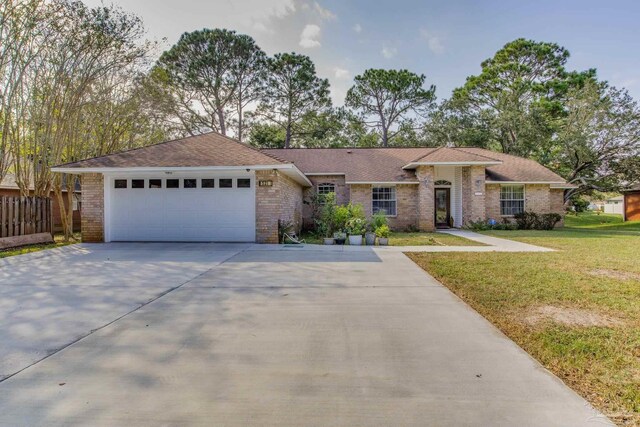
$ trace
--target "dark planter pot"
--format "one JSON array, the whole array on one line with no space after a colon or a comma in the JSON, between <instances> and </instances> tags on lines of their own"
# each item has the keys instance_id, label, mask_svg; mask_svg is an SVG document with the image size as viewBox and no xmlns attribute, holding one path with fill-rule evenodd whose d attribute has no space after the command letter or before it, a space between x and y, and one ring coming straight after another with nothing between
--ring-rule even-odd
<instances>
[{"instance_id":1,"label":"dark planter pot","mask_svg":"<svg viewBox=\"0 0 640 427\"><path fill-rule=\"evenodd\" d=\"M346 238L335 238L335 243L338 245L344 245L346 241Z\"/></svg>"},{"instance_id":2,"label":"dark planter pot","mask_svg":"<svg viewBox=\"0 0 640 427\"><path fill-rule=\"evenodd\" d=\"M367 246L371 246L375 245L376 236L375 233L372 233L370 232L365 234L365 243Z\"/></svg>"}]
</instances>

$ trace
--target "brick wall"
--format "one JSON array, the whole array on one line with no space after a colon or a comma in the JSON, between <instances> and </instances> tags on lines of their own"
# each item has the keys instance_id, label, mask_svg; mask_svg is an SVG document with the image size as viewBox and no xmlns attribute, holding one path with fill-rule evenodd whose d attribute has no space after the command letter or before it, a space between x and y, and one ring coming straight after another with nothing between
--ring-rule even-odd
<instances>
[{"instance_id":1,"label":"brick wall","mask_svg":"<svg viewBox=\"0 0 640 427\"><path fill-rule=\"evenodd\" d=\"M367 218L372 215L372 186L369 184L355 184L350 186L350 195L352 204L359 204L363 206L364 213Z\"/></svg>"},{"instance_id":2,"label":"brick wall","mask_svg":"<svg viewBox=\"0 0 640 427\"><path fill-rule=\"evenodd\" d=\"M527 184L525 187L525 208L527 211L531 211L542 214L550 212L550 190L548 185L532 184Z\"/></svg>"},{"instance_id":3,"label":"brick wall","mask_svg":"<svg viewBox=\"0 0 640 427\"><path fill-rule=\"evenodd\" d=\"M485 189L486 219L493 219L499 222L501 221L500 202L500 184L487 184L485 187Z\"/></svg>"},{"instance_id":4,"label":"brick wall","mask_svg":"<svg viewBox=\"0 0 640 427\"><path fill-rule=\"evenodd\" d=\"M388 216L389 227L394 230L403 230L409 227L417 227L418 212L418 186L414 184L399 184L395 186L396 190L396 216ZM373 185L369 184L352 184L349 190L351 204L361 204L367 218L370 218L372 214L372 191Z\"/></svg>"},{"instance_id":5,"label":"brick wall","mask_svg":"<svg viewBox=\"0 0 640 427\"><path fill-rule=\"evenodd\" d=\"M550 189L549 185L539 184L527 184L525 187L525 210L535 212L540 214L549 213L558 213L563 216L563 220L557 224L562 227L564 220L564 190L560 189ZM501 221L500 204L500 184L487 184L485 201L486 203L486 218Z\"/></svg>"},{"instance_id":6,"label":"brick wall","mask_svg":"<svg viewBox=\"0 0 640 427\"><path fill-rule=\"evenodd\" d=\"M417 222L418 228L422 231L433 231L435 228L435 222L434 217L435 213L434 198L434 182L435 172L433 166L419 166L416 170L416 175L419 181L417 192L418 199L417 210Z\"/></svg>"},{"instance_id":7,"label":"brick wall","mask_svg":"<svg viewBox=\"0 0 640 427\"><path fill-rule=\"evenodd\" d=\"M83 242L104 242L104 182L102 174L94 173L90 174L81 174L81 181L82 188L81 199L81 222L82 238Z\"/></svg>"},{"instance_id":8,"label":"brick wall","mask_svg":"<svg viewBox=\"0 0 640 427\"><path fill-rule=\"evenodd\" d=\"M403 230L412 227L414 228L418 226L418 185L400 184L396 186L397 213L397 217L389 217L389 225L392 230Z\"/></svg>"},{"instance_id":9,"label":"brick wall","mask_svg":"<svg viewBox=\"0 0 640 427\"><path fill-rule=\"evenodd\" d=\"M265 170L263 171L256 171L256 241L260 243L278 243L278 220L293 221L296 228L300 228L302 221L303 191L303 187L288 177L274 170ZM260 187L257 182L261 180L271 180L274 184L269 187Z\"/></svg>"}]
</instances>

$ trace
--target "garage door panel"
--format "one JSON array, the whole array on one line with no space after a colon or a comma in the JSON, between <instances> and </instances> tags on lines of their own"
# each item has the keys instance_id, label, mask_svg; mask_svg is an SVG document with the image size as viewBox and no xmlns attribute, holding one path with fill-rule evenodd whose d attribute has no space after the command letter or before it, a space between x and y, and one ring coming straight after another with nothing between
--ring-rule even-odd
<instances>
[{"instance_id":1,"label":"garage door panel","mask_svg":"<svg viewBox=\"0 0 640 427\"><path fill-rule=\"evenodd\" d=\"M148 177L145 182L145 188L131 188L121 189L110 188L109 231L111 241L255 241L255 193L253 188L248 189L228 188L183 188L173 189L167 188L164 179L162 188L148 188ZM198 187L202 183L198 179Z\"/></svg>"}]
</instances>

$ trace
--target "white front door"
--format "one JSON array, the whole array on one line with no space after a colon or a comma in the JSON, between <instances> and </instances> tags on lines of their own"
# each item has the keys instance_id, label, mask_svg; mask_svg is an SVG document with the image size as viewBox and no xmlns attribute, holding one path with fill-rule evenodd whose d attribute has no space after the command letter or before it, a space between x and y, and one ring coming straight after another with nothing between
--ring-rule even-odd
<instances>
[{"instance_id":1,"label":"white front door","mask_svg":"<svg viewBox=\"0 0 640 427\"><path fill-rule=\"evenodd\" d=\"M241 174L234 172L230 173L148 176L111 176L105 179L105 236L107 241L143 241L218 242L255 242L255 179L252 173Z\"/></svg>"}]
</instances>

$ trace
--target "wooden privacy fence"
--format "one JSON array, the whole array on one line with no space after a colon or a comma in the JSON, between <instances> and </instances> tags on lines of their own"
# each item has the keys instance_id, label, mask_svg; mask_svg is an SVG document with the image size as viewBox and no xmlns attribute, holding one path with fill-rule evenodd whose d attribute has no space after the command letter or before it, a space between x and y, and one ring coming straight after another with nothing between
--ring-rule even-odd
<instances>
[{"instance_id":1,"label":"wooden privacy fence","mask_svg":"<svg viewBox=\"0 0 640 427\"><path fill-rule=\"evenodd\" d=\"M51 199L44 197L20 197L0 196L0 238L26 235L47 232L51 233L52 229L52 218Z\"/></svg>"}]
</instances>

